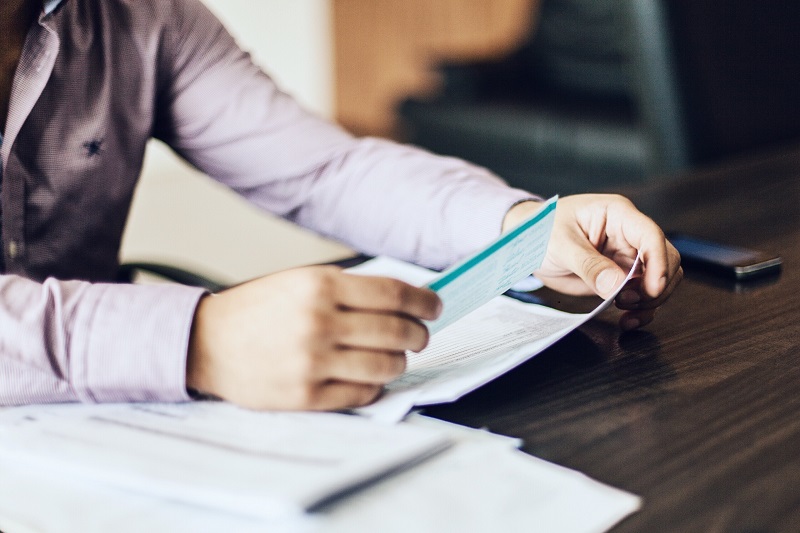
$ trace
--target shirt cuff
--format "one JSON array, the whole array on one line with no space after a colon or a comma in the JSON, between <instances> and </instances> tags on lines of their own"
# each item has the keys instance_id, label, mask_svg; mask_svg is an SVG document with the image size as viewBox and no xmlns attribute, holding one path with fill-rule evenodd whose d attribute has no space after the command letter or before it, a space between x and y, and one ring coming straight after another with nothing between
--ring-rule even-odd
<instances>
[{"instance_id":1,"label":"shirt cuff","mask_svg":"<svg viewBox=\"0 0 800 533\"><path fill-rule=\"evenodd\" d=\"M458 220L462 222L452 229L451 237L453 244L453 249L457 251L458 256L450 259L451 264L465 257L498 238L501 234L503 222L507 213L513 206L526 201L543 201L543 199L524 190L503 186L487 187L486 191L479 194L470 195L467 200L458 203L458 213L451 213L451 220Z\"/></svg>"},{"instance_id":2,"label":"shirt cuff","mask_svg":"<svg viewBox=\"0 0 800 533\"><path fill-rule=\"evenodd\" d=\"M186 390L186 362L191 328L197 303L206 292L202 289L177 285L128 285L94 284L89 287L78 308L71 328L70 351L70 380L79 399L85 402L182 402L191 400Z\"/></svg>"}]
</instances>

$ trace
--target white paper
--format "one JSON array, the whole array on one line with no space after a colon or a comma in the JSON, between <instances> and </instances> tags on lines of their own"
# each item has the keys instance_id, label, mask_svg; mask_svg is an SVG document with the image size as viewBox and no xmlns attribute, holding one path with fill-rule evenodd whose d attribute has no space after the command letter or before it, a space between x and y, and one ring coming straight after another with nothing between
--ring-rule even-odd
<instances>
[{"instance_id":1,"label":"white paper","mask_svg":"<svg viewBox=\"0 0 800 533\"><path fill-rule=\"evenodd\" d=\"M453 401L501 375L544 350L608 307L621 289L633 275L638 265L638 259L627 277L610 297L590 313L580 314L565 313L535 304L528 304L503 296L497 297L443 330L432 335L429 345L419 353L407 352L407 371L396 380L388 384L384 395L374 404L354 410L359 414L385 422L396 422L415 406ZM350 271L363 275L382 275L395 277L416 285L425 284L432 274L424 269L388 258L381 257L358 266Z\"/></svg>"},{"instance_id":2,"label":"white paper","mask_svg":"<svg viewBox=\"0 0 800 533\"><path fill-rule=\"evenodd\" d=\"M569 533L592 533L606 530L640 507L639 497L601 484L581 474L532 457L516 450L514 439L415 415L401 426L414 425L446 434L455 445L426 461L317 511L290 519L276 520L254 519L147 495L119 490L43 469L25 469L0 456L0 529L6 533L107 533L130 533L142 531L178 533L216 533L221 531L287 533L347 533L364 531L432 533L455 531L462 533L492 533L500 531L527 531Z\"/></svg>"},{"instance_id":3,"label":"white paper","mask_svg":"<svg viewBox=\"0 0 800 533\"><path fill-rule=\"evenodd\" d=\"M520 292L532 292L540 289L544 287L544 285L542 281L533 275L529 275L513 285L510 290Z\"/></svg>"},{"instance_id":4,"label":"white paper","mask_svg":"<svg viewBox=\"0 0 800 533\"><path fill-rule=\"evenodd\" d=\"M406 471L368 491L359 492L341 506L316 515L321 530L327 533L349 533L354 531L411 532L415 533L453 531L461 533L480 532L525 531L569 533L588 533L605 531L640 507L639 497L604 485L581 474L498 445L473 442L462 442L417 468Z\"/></svg>"},{"instance_id":5,"label":"white paper","mask_svg":"<svg viewBox=\"0 0 800 533\"><path fill-rule=\"evenodd\" d=\"M428 287L438 294L443 304L443 311L436 320L427 322L428 329L433 334L445 328L504 292L539 268L545 257L555 217L557 197L553 197L541 206L538 212L484 248L438 275L428 283Z\"/></svg>"},{"instance_id":6,"label":"white paper","mask_svg":"<svg viewBox=\"0 0 800 533\"><path fill-rule=\"evenodd\" d=\"M220 403L197 403L178 405L143 404L87 406L83 405L39 406L0 410L0 455L11 457L33 469L44 469L64 475L211 508L262 518L300 513L329 498L445 448L450 443L441 433L408 426L378 426L353 416L329 413L256 413Z\"/></svg>"}]
</instances>

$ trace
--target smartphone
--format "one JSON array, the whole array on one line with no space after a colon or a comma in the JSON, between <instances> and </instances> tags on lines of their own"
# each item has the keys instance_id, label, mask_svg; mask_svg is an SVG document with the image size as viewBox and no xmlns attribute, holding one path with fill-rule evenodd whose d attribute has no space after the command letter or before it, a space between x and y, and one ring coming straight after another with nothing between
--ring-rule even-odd
<instances>
[{"instance_id":1,"label":"smartphone","mask_svg":"<svg viewBox=\"0 0 800 533\"><path fill-rule=\"evenodd\" d=\"M681 255L682 265L689 269L695 268L710 273L739 281L770 275L774 275L780 272L782 261L780 256L750 249L723 244L698 237L679 233L671 233L666 236Z\"/></svg>"}]
</instances>

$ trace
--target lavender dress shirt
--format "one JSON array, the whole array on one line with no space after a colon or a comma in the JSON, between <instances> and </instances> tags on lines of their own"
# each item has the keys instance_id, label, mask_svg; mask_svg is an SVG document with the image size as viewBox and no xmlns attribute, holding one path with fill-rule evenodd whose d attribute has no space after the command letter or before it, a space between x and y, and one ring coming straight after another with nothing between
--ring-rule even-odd
<instances>
[{"instance_id":1,"label":"lavender dress shirt","mask_svg":"<svg viewBox=\"0 0 800 533\"><path fill-rule=\"evenodd\" d=\"M506 210L531 195L508 187L484 169L378 139L356 139L334 125L303 110L254 65L210 12L195 0L49 0L29 32L13 84L10 107L0 154L3 272L0 276L0 406L40 402L185 401L186 354L193 315L202 290L178 286L139 286L116 284L119 245L149 138L160 138L189 162L264 209L371 254L386 254L431 267L443 267L497 236Z\"/></svg>"}]
</instances>

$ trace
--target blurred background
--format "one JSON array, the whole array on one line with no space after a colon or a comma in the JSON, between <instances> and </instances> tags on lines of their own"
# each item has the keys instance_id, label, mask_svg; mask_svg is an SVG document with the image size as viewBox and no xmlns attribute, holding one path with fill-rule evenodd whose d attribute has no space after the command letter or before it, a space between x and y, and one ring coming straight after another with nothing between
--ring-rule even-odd
<instances>
[{"instance_id":1,"label":"blurred background","mask_svg":"<svg viewBox=\"0 0 800 533\"><path fill-rule=\"evenodd\" d=\"M800 141L800 47L797 43L800 3L788 1L738 0L387 0L203 0L222 19L241 44L287 90L311 110L337 121L356 134L385 136L485 165L514 185L545 195L584 192L613 192L652 180L672 179L685 171ZM177 160L164 146L152 143L122 248L122 261L153 260L184 266L229 284L288 267L345 257L350 250L251 209L221 187Z\"/></svg>"}]
</instances>

